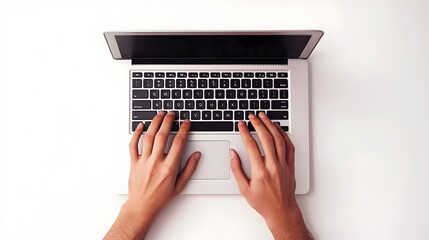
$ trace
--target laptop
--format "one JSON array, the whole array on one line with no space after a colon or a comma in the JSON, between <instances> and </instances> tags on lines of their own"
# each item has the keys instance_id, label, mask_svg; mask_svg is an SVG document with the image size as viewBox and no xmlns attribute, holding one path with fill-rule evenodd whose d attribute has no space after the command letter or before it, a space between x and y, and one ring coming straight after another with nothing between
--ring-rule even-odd
<instances>
[{"instance_id":1,"label":"laptop","mask_svg":"<svg viewBox=\"0 0 429 240\"><path fill-rule=\"evenodd\" d=\"M296 166L296 194L306 194L310 187L309 164L309 119L308 96L308 67L306 61L323 35L323 31L313 30L286 31L214 32L210 31L192 32L105 32L104 35L114 59L130 60L129 81L129 134L131 134L140 122L144 122L146 130L157 111L175 111L176 117L166 149L166 153L182 121L186 119L191 119L191 128L187 143L182 156L179 170L183 169L189 156L195 151L200 151L202 155L197 168L182 194L240 194L230 166L229 149L234 148L240 156L245 174L250 178L250 165L245 147L238 131L237 124L241 120L245 121L257 142L261 147L258 137L248 119L248 114L252 113L257 114L262 111L274 122L278 122L284 131L288 133L296 148L295 162ZM126 161L118 160L115 168L118 172L116 180L119 184L117 193L126 195L129 170Z\"/></svg>"}]
</instances>

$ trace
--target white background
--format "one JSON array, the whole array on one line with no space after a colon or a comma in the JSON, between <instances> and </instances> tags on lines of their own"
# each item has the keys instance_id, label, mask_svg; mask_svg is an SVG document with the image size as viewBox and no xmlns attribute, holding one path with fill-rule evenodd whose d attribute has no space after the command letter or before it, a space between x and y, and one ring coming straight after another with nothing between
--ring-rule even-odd
<instances>
[{"instance_id":1,"label":"white background","mask_svg":"<svg viewBox=\"0 0 429 240\"><path fill-rule=\"evenodd\" d=\"M317 239L429 239L429 206L429 152L429 94L429 3L423 0L299 1L230 1L188 1L89 1L77 0L66 2L42 0L38 1L2 0L0 4L0 239L101 239L114 220L125 197L113 195L109 181L115 170L112 163L118 160L128 161L128 61L113 61L101 32L115 30L210 30L319 29L326 32L310 59L311 149L311 190L309 194L297 197L309 229ZM148 239L272 239L262 218L250 208L240 195L228 196L180 196L161 214L150 231Z\"/></svg>"}]
</instances>

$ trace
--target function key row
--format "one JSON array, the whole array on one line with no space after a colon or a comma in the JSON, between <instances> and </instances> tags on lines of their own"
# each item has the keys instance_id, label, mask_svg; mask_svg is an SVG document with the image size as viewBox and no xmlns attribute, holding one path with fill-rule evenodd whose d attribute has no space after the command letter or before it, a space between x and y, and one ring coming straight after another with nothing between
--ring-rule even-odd
<instances>
[{"instance_id":1,"label":"function key row","mask_svg":"<svg viewBox=\"0 0 429 240\"><path fill-rule=\"evenodd\" d=\"M256 79L258 78L250 79L148 79L132 79L132 87L135 88L263 88L288 88L288 79Z\"/></svg>"},{"instance_id":2,"label":"function key row","mask_svg":"<svg viewBox=\"0 0 429 240\"><path fill-rule=\"evenodd\" d=\"M199 77L203 78L207 77L218 78L222 77L223 78L232 78L230 77L239 78L246 77L250 78L257 77L262 78L266 77L273 78L277 77L282 78L288 78L288 72L258 72L221 72L223 73L217 72L188 72L148 72L133 72L131 77L138 78L143 78L141 77L150 78L156 77L159 78L165 78L163 77L172 78L178 77L181 78L190 78Z\"/></svg>"}]
</instances>

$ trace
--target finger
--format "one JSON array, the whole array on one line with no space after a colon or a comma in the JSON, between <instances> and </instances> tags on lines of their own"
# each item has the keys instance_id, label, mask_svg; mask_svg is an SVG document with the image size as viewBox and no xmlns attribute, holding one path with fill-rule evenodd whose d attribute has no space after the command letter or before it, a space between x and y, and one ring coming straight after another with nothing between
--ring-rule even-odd
<instances>
[{"instance_id":1,"label":"finger","mask_svg":"<svg viewBox=\"0 0 429 240\"><path fill-rule=\"evenodd\" d=\"M261 143L265 156L266 164L272 166L276 166L277 159L273 138L259 118L257 118L254 114L250 114L248 119L252 122L251 123L255 129Z\"/></svg>"},{"instance_id":2,"label":"finger","mask_svg":"<svg viewBox=\"0 0 429 240\"><path fill-rule=\"evenodd\" d=\"M264 168L262 156L258 146L253 137L251 136L249 131L247 127L243 121L238 122L239 131L240 133L246 149L251 166L251 170L253 174L257 169L259 169Z\"/></svg>"},{"instance_id":3,"label":"finger","mask_svg":"<svg viewBox=\"0 0 429 240\"><path fill-rule=\"evenodd\" d=\"M148 129L144 135L143 139L142 154L145 158L147 158L151 155L153 147L154 141L155 136L158 131L159 127L161 124L165 114L165 112L161 111L153 118L153 119L151 123L150 124Z\"/></svg>"},{"instance_id":4,"label":"finger","mask_svg":"<svg viewBox=\"0 0 429 240\"><path fill-rule=\"evenodd\" d=\"M289 170L294 174L295 172L295 159L294 161L295 153L295 148L292 142L286 132L276 123L275 125L285 141L286 145L286 156L285 161Z\"/></svg>"},{"instance_id":5,"label":"finger","mask_svg":"<svg viewBox=\"0 0 429 240\"><path fill-rule=\"evenodd\" d=\"M265 113L261 112L260 111L259 116L261 120L267 129L270 133L274 141L274 145L276 152L277 157L277 161L280 165L284 167L285 161L284 162L285 156L285 141L275 125L267 116Z\"/></svg>"},{"instance_id":6,"label":"finger","mask_svg":"<svg viewBox=\"0 0 429 240\"><path fill-rule=\"evenodd\" d=\"M139 157L138 150L138 146L139 140L141 136L143 129L143 124L141 121L137 127L134 132L131 139L129 146L130 154L131 161L137 161Z\"/></svg>"},{"instance_id":7,"label":"finger","mask_svg":"<svg viewBox=\"0 0 429 240\"><path fill-rule=\"evenodd\" d=\"M236 179L239 190L243 196L246 196L249 190L249 180L242 169L241 162L240 158L234 149L229 150L231 162L231 169Z\"/></svg>"},{"instance_id":8,"label":"finger","mask_svg":"<svg viewBox=\"0 0 429 240\"><path fill-rule=\"evenodd\" d=\"M185 187L190 178L196 169L200 158L202 153L198 152L194 152L189 158L184 168L177 178L175 189L175 193L176 195L180 193Z\"/></svg>"},{"instance_id":9,"label":"finger","mask_svg":"<svg viewBox=\"0 0 429 240\"><path fill-rule=\"evenodd\" d=\"M167 161L168 161L175 166L179 166L178 165L180 161L180 158L183 152L183 150L186 144L191 124L191 123L187 118L181 125L178 132L174 138L173 143L172 141L171 147L167 155Z\"/></svg>"},{"instance_id":10,"label":"finger","mask_svg":"<svg viewBox=\"0 0 429 240\"><path fill-rule=\"evenodd\" d=\"M158 132L156 133L154 143L152 154L153 155L159 156L163 156L164 155L167 142L171 129L175 117L175 113L171 110L164 118L160 128Z\"/></svg>"}]
</instances>

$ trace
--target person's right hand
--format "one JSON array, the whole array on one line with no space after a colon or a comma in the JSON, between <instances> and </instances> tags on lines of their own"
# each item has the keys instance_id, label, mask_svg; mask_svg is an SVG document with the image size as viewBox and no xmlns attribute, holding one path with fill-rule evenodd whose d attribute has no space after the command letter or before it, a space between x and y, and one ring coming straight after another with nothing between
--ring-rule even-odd
<instances>
[{"instance_id":1,"label":"person's right hand","mask_svg":"<svg viewBox=\"0 0 429 240\"><path fill-rule=\"evenodd\" d=\"M243 121L239 123L239 130L247 151L251 166L251 179L247 178L241 166L241 162L239 157L235 150L230 149L231 167L236 179L240 191L252 207L263 216L275 239L312 239L311 233L307 230L300 210L295 198L295 191L296 185L295 181L294 156L295 150L293 145L287 134L278 125L273 123L263 112L259 114L260 119L252 114L248 116L256 131L266 156L262 156L257 144Z\"/></svg>"}]
</instances>

